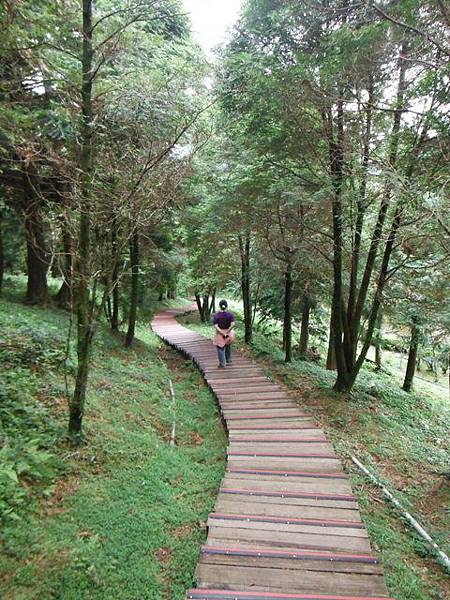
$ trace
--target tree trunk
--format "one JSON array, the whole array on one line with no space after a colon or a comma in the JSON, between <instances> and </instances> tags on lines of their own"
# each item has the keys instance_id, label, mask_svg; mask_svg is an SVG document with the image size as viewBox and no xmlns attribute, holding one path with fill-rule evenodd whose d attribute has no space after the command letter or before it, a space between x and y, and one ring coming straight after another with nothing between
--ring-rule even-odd
<instances>
[{"instance_id":1,"label":"tree trunk","mask_svg":"<svg viewBox=\"0 0 450 600\"><path fill-rule=\"evenodd\" d=\"M119 327L119 261L117 240L116 225L114 218L111 233L111 245L113 266L111 286L112 284L112 305L110 325L113 331L118 331Z\"/></svg>"},{"instance_id":2,"label":"tree trunk","mask_svg":"<svg viewBox=\"0 0 450 600\"><path fill-rule=\"evenodd\" d=\"M333 258L334 276L333 310L335 355L338 374L334 390L347 392L351 390L371 345L382 295L387 276L389 263L397 233L401 223L402 211L398 200L391 223L389 235L385 245L377 280L375 296L371 308L362 350L356 359L361 319L368 295L372 278L376 265L380 242L381 242L393 191L392 174L386 177L382 197L367 256L366 263L358 293L355 292L351 304L352 314L345 310L343 299L343 219L342 200L341 196L343 177L342 167L343 153L343 115L339 100L337 114L337 140L334 139L332 127L329 127L328 135L331 158L330 162L335 192L333 200L333 228L334 250ZM389 142L387 159L391 171L395 168L397 161L401 120L404 108L404 97L406 89L406 76L407 62L404 57L407 53L407 43L402 44L402 51L399 63L399 78L397 86L396 108L393 112L393 123ZM332 115L327 119L332 123Z\"/></svg>"},{"instance_id":3,"label":"tree trunk","mask_svg":"<svg viewBox=\"0 0 450 600\"><path fill-rule=\"evenodd\" d=\"M382 335L381 331L383 316L381 309L380 310L377 319L376 326L376 330L374 342L375 354L375 364L377 370L381 370L382 366L382 349L381 347Z\"/></svg>"},{"instance_id":4,"label":"tree trunk","mask_svg":"<svg viewBox=\"0 0 450 600\"><path fill-rule=\"evenodd\" d=\"M377 370L381 370L382 366L382 354L381 343L379 339L377 339L375 343L375 362L376 368Z\"/></svg>"},{"instance_id":5,"label":"tree trunk","mask_svg":"<svg viewBox=\"0 0 450 600\"><path fill-rule=\"evenodd\" d=\"M209 322L210 316L210 309L211 311L209 300L209 294L203 296L202 305L202 311L203 317L202 321L206 323Z\"/></svg>"},{"instance_id":6,"label":"tree trunk","mask_svg":"<svg viewBox=\"0 0 450 600\"><path fill-rule=\"evenodd\" d=\"M420 333L417 324L414 319L411 328L411 335L409 352L407 366L403 386L403 390L407 392L411 391L416 367L418 346Z\"/></svg>"},{"instance_id":7,"label":"tree trunk","mask_svg":"<svg viewBox=\"0 0 450 600\"><path fill-rule=\"evenodd\" d=\"M131 278L131 288L130 307L128 319L128 328L125 342L125 346L128 347L132 344L134 338L139 295L139 234L136 227L130 240L130 246Z\"/></svg>"},{"instance_id":8,"label":"tree trunk","mask_svg":"<svg viewBox=\"0 0 450 600\"><path fill-rule=\"evenodd\" d=\"M112 315L112 308L110 295L108 295L105 302L104 307L105 317L106 315L107 320L111 321ZM107 283L104 284L107 285Z\"/></svg>"},{"instance_id":9,"label":"tree trunk","mask_svg":"<svg viewBox=\"0 0 450 600\"><path fill-rule=\"evenodd\" d=\"M285 362L288 363L292 361L292 317L291 313L292 297L292 266L289 262L286 267L285 278L284 312L284 322L283 326L285 349Z\"/></svg>"},{"instance_id":10,"label":"tree trunk","mask_svg":"<svg viewBox=\"0 0 450 600\"><path fill-rule=\"evenodd\" d=\"M70 307L71 301L71 297L73 257L73 241L67 228L63 222L62 239L64 255L62 258L63 262L62 269L63 282L55 298L56 303L62 308L66 308Z\"/></svg>"},{"instance_id":11,"label":"tree trunk","mask_svg":"<svg viewBox=\"0 0 450 600\"><path fill-rule=\"evenodd\" d=\"M336 364L334 348L333 317L332 310L331 312L330 322L329 337L328 348L326 364L326 370L336 370Z\"/></svg>"},{"instance_id":12,"label":"tree trunk","mask_svg":"<svg viewBox=\"0 0 450 600\"><path fill-rule=\"evenodd\" d=\"M40 203L37 197L34 188L37 183L32 181L32 176L29 172L25 170L23 176L23 193L24 219L26 235L27 257L27 288L25 302L32 304L46 304L48 300L47 274L50 262L45 239L44 225L40 209Z\"/></svg>"},{"instance_id":13,"label":"tree trunk","mask_svg":"<svg viewBox=\"0 0 450 600\"><path fill-rule=\"evenodd\" d=\"M82 434L82 421L86 394L91 346L93 337L93 316L90 309L89 294L91 250L91 202L93 169L92 138L94 116L92 102L92 75L93 57L92 34L92 0L83 0L82 71L82 114L80 132L80 148L81 192L78 237L78 256L76 272L77 339L77 349L78 363L74 393L69 403L69 419L68 432L74 442L79 442Z\"/></svg>"},{"instance_id":14,"label":"tree trunk","mask_svg":"<svg viewBox=\"0 0 450 600\"><path fill-rule=\"evenodd\" d=\"M200 319L202 323L205 322L205 318L203 308L202 301L200 295L197 293L195 293L195 298L197 306L199 313Z\"/></svg>"},{"instance_id":15,"label":"tree trunk","mask_svg":"<svg viewBox=\"0 0 450 600\"><path fill-rule=\"evenodd\" d=\"M301 329L299 347L299 353L301 358L305 358L307 354L309 337L309 322L310 316L311 304L308 297L304 294L303 301Z\"/></svg>"},{"instance_id":16,"label":"tree trunk","mask_svg":"<svg viewBox=\"0 0 450 600\"><path fill-rule=\"evenodd\" d=\"M252 338L252 309L250 291L250 234L247 230L244 240L242 236L238 237L241 262L241 287L244 312L244 324L245 334L244 338L246 343L250 343Z\"/></svg>"},{"instance_id":17,"label":"tree trunk","mask_svg":"<svg viewBox=\"0 0 450 600\"><path fill-rule=\"evenodd\" d=\"M214 289L211 296L211 301L209 302L208 309L208 320L209 320L213 311L215 312L216 294L216 290L214 287Z\"/></svg>"},{"instance_id":18,"label":"tree trunk","mask_svg":"<svg viewBox=\"0 0 450 600\"><path fill-rule=\"evenodd\" d=\"M112 301L111 320L110 322L112 331L118 331L119 327L119 308L120 304L119 297L119 283L117 278L112 290Z\"/></svg>"},{"instance_id":19,"label":"tree trunk","mask_svg":"<svg viewBox=\"0 0 450 600\"><path fill-rule=\"evenodd\" d=\"M3 228L3 213L1 209L0 210L0 293L1 295L3 285L4 275L4 251Z\"/></svg>"}]
</instances>

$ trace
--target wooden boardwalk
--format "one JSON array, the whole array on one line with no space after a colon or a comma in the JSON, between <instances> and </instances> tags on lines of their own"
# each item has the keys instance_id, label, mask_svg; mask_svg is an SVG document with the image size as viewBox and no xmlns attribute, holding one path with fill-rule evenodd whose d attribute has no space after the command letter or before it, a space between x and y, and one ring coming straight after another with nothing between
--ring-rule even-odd
<instances>
[{"instance_id":1,"label":"wooden boardwalk","mask_svg":"<svg viewBox=\"0 0 450 600\"><path fill-rule=\"evenodd\" d=\"M389 597L377 557L371 551L368 537L346 474L323 432L289 395L286 390L269 380L258 366L238 352L233 352L233 364L218 370L216 352L210 340L180 325L174 318L184 310L168 310L156 315L152 323L153 330L169 344L194 360L217 398L228 432L229 439L227 471L221 485L214 512L209 515L207 542L202 548L196 575L198 588L187 591L187 598L193 600L374 600Z\"/></svg>"}]
</instances>

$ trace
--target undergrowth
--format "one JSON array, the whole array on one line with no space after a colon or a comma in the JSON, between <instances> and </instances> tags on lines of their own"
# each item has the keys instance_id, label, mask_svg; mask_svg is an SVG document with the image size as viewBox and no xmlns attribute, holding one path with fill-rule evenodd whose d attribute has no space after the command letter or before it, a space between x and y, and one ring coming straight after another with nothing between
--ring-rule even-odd
<instances>
[{"instance_id":1,"label":"undergrowth","mask_svg":"<svg viewBox=\"0 0 450 600\"><path fill-rule=\"evenodd\" d=\"M181 600L192 583L199 550L206 536L205 520L212 509L224 469L226 440L215 401L191 363L161 344L144 323L138 327L136 342L131 350L124 350L122 336L113 336L106 327L99 323L94 348L84 423L85 445L75 450L66 443L67 402L64 375L67 369L69 389L73 384L73 371L76 360L73 344L67 358L65 350L68 315L59 310L34 308L18 303L16 288L8 299L0 300L1 439L0 462L1 533L0 566L0 596L5 600L105 600L110 598L156 600ZM171 400L169 378L173 381L176 397L175 410ZM176 421L176 445L170 445L174 416Z\"/></svg>"}]
</instances>

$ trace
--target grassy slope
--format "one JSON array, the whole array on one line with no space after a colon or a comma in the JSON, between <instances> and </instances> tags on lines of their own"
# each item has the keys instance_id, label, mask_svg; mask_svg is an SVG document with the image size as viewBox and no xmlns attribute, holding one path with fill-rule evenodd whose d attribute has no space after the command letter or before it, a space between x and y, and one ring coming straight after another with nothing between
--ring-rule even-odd
<instances>
[{"instance_id":1,"label":"grassy slope","mask_svg":"<svg viewBox=\"0 0 450 600\"><path fill-rule=\"evenodd\" d=\"M403 392L385 376L367 369L362 372L354 393L349 397L338 396L330 390L335 376L319 365L294 360L291 365L284 365L282 354L277 345L256 333L251 350L244 348L241 335L243 330L243 326L238 327L237 345L257 358L270 376L289 387L298 399L320 422L352 477L353 487L358 496L363 517L367 525L374 549L380 553L391 594L398 600L443 600L450 597L450 579L428 554L422 543L383 500L380 492L359 476L348 457L356 455L384 481L389 482L393 492L424 525L446 552L450 554L449 515L450 496L449 481L440 474L448 471L450 455L450 415L448 403L429 396ZM197 315L193 313L181 319L183 323L207 336L211 336L211 326L199 324Z\"/></svg>"},{"instance_id":2,"label":"grassy slope","mask_svg":"<svg viewBox=\"0 0 450 600\"><path fill-rule=\"evenodd\" d=\"M27 307L7 299L0 303L0 340L16 347L0 350L0 368L3 372L0 391L8 409L0 414L9 431L2 447L9 452L0 456L0 497L6 494L13 511L4 517L0 566L0 596L6 600L53 599L70 600L119 598L130 599L174 600L184 598L185 590L192 582L200 545L205 537L205 519L213 505L223 473L226 441L214 399L191 364L163 346L147 328L141 327L138 333L140 340L132 351L125 351L120 341L103 328L99 330L94 353L85 420L86 446L75 452L61 440L67 414L61 363L68 317L64 312ZM169 446L172 421L168 377L174 380L177 400L177 447ZM11 475L12 467L22 472L17 483ZM37 461L46 466L41 468L32 463ZM3 477L9 468L9 482Z\"/></svg>"}]
</instances>

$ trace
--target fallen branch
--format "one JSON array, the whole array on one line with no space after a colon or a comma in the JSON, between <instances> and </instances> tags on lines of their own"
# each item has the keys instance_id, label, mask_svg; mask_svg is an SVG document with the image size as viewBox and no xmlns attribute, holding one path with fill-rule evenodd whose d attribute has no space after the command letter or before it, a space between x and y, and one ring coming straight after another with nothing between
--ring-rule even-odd
<instances>
[{"instance_id":1,"label":"fallen branch","mask_svg":"<svg viewBox=\"0 0 450 600\"><path fill-rule=\"evenodd\" d=\"M450 573L450 559L440 548L421 525L414 519L410 513L405 510L401 504L389 491L382 483L378 481L374 475L359 461L354 456L352 459L353 463L371 480L373 484L380 487L385 497L387 497L413 528L428 544L446 570Z\"/></svg>"}]
</instances>

